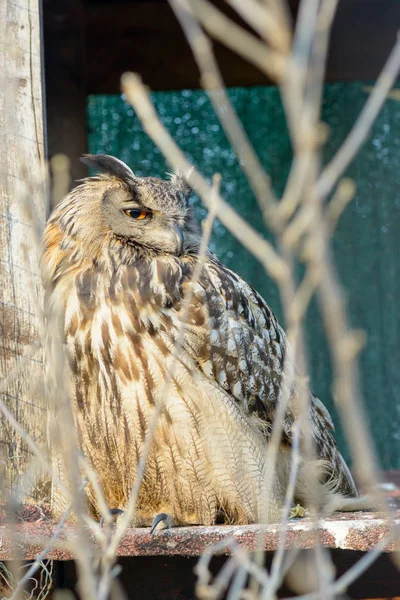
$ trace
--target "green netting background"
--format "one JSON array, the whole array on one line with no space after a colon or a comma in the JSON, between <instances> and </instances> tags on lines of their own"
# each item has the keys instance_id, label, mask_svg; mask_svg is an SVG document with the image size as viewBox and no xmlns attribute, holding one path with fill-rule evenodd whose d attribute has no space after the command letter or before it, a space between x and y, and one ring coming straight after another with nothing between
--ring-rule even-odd
<instances>
[{"instance_id":1,"label":"green netting background","mask_svg":"<svg viewBox=\"0 0 400 600\"><path fill-rule=\"evenodd\" d=\"M357 194L341 218L334 245L338 268L348 296L352 326L366 330L368 342L360 360L362 387L370 423L384 469L400 468L400 334L399 318L400 296L400 102L388 100L367 142L347 173L357 183ZM185 90L180 92L154 93L153 98L163 122L191 160L209 177L219 171L223 176L222 191L227 200L260 230L260 215L237 160L214 114L207 96L201 90ZM88 102L89 150L94 153L103 152L117 156L128 163L139 176L163 176L168 167L160 152L144 133L132 108L120 96L90 96ZM277 194L282 192L291 160L291 150L278 90L272 87L230 88L229 95L263 164L271 176ZM337 149L354 122L367 97L363 83L325 85L323 119L330 126L331 134L326 149L326 159ZM220 224L216 222L211 248L231 268L248 280L266 299L276 313L281 316L277 289L257 263ZM338 424L331 397L331 374L319 316L316 306L312 304L307 316L307 334L312 388L333 413ZM346 456L347 450L339 425L337 438ZM199 218L205 213L194 199Z\"/></svg>"}]
</instances>

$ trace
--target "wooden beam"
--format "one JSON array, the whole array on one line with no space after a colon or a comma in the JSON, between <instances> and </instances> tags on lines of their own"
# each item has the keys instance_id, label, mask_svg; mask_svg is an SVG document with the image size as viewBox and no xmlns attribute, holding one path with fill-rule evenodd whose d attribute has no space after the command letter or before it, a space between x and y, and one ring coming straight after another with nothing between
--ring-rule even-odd
<instances>
[{"instance_id":1,"label":"wooden beam","mask_svg":"<svg viewBox=\"0 0 400 600\"><path fill-rule=\"evenodd\" d=\"M188 45L171 9L166 1L99 2L99 0L87 0L85 7L86 19L86 76L88 94L120 93L120 75L127 70L138 71L153 90L169 90L199 87L199 73ZM376 78L395 42L400 19L400 0L342 0L339 5L333 31L327 70L327 81L371 80ZM243 86L268 84L266 77L254 67L249 65L227 49L216 43L215 50L227 86ZM296 15L299 0L290 0L291 11ZM227 7L223 1L214 0L219 7Z\"/></svg>"}]
</instances>

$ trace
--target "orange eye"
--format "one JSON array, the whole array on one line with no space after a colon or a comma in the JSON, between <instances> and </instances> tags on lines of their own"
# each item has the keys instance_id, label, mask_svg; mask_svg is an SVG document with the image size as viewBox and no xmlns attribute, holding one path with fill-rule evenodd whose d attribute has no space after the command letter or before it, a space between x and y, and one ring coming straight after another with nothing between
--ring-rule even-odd
<instances>
[{"instance_id":1,"label":"orange eye","mask_svg":"<svg viewBox=\"0 0 400 600\"><path fill-rule=\"evenodd\" d=\"M142 220L150 216L149 212L143 209L127 209L129 210L124 210L125 214L130 217L137 220Z\"/></svg>"}]
</instances>

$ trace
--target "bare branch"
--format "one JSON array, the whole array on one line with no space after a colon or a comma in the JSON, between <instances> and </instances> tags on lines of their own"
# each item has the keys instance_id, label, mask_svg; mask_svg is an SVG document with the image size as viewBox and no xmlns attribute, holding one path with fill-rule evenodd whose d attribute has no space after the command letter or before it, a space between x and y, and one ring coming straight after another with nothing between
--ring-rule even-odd
<instances>
[{"instance_id":1,"label":"bare branch","mask_svg":"<svg viewBox=\"0 0 400 600\"><path fill-rule=\"evenodd\" d=\"M343 178L339 183L335 192L325 211L325 218L330 235L333 235L340 217L349 203L353 198L356 191L356 187L354 181L349 178Z\"/></svg>"},{"instance_id":2,"label":"bare branch","mask_svg":"<svg viewBox=\"0 0 400 600\"><path fill-rule=\"evenodd\" d=\"M284 54L288 52L290 48L291 38L290 31L282 20L281 12L268 7L255 0L246 0L246 3L239 0L226 0L248 24L263 37L267 44L273 47Z\"/></svg>"},{"instance_id":3,"label":"bare branch","mask_svg":"<svg viewBox=\"0 0 400 600\"><path fill-rule=\"evenodd\" d=\"M241 56L259 69L274 81L281 79L285 68L285 60L283 55L270 49L256 37L235 23L207 0L190 0L190 4L195 14L207 32L214 38Z\"/></svg>"},{"instance_id":4,"label":"bare branch","mask_svg":"<svg viewBox=\"0 0 400 600\"><path fill-rule=\"evenodd\" d=\"M127 98L136 111L147 133L159 147L170 164L178 168L188 182L200 196L206 206L210 207L210 197L211 187L196 169L192 167L160 121L150 100L148 92L138 76L132 73L125 73L122 78L122 88ZM286 277L287 271L285 263L278 255L271 245L264 239L235 211L218 194L218 210L217 217L238 240L259 260L274 279L280 280Z\"/></svg>"},{"instance_id":5,"label":"bare branch","mask_svg":"<svg viewBox=\"0 0 400 600\"><path fill-rule=\"evenodd\" d=\"M184 31L200 69L202 84L207 91L216 113L248 179L249 183L252 188L265 219L275 211L276 203L269 178L266 174L233 108L225 89L221 75L213 53L211 43L198 24L191 10L189 0L169 0L172 7Z\"/></svg>"},{"instance_id":6,"label":"bare branch","mask_svg":"<svg viewBox=\"0 0 400 600\"><path fill-rule=\"evenodd\" d=\"M62 532L62 530L71 510L71 505L65 512L61 518L50 540L46 545L42 552L38 555L25 574L19 581L9 600L17 600L25 586L42 565L43 561L53 548L58 538Z\"/></svg>"},{"instance_id":7,"label":"bare branch","mask_svg":"<svg viewBox=\"0 0 400 600\"><path fill-rule=\"evenodd\" d=\"M183 302L181 324L172 354L168 362L168 376L165 381L149 424L137 469L136 476L129 498L128 504L104 557L110 560L116 555L117 548L124 533L134 517L138 497L148 457L160 415L164 407L164 399L167 395L172 379L177 360L184 340L184 335L194 288L201 274L207 254L207 250L214 220L218 210L219 200L220 174L214 174L210 197L210 211L206 220L203 225L203 232L196 265L191 280L191 287Z\"/></svg>"},{"instance_id":8,"label":"bare branch","mask_svg":"<svg viewBox=\"0 0 400 600\"><path fill-rule=\"evenodd\" d=\"M398 39L364 107L352 129L341 147L322 172L318 182L318 194L324 198L329 194L337 181L349 165L362 145L366 140L373 124L386 99L388 93L394 83L400 68L400 39Z\"/></svg>"}]
</instances>

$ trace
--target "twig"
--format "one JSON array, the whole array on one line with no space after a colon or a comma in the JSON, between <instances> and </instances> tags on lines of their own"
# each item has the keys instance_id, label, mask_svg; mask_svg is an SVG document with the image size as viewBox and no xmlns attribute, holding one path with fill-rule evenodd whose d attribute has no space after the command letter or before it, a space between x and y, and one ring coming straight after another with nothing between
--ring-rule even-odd
<instances>
[{"instance_id":1,"label":"twig","mask_svg":"<svg viewBox=\"0 0 400 600\"><path fill-rule=\"evenodd\" d=\"M210 208L210 196L211 188L204 178L200 175L196 168L192 167L160 121L150 100L148 92L138 76L132 73L125 73L121 80L123 92L136 111L147 133L159 147L170 164L179 169L187 181L200 196L206 206ZM260 262L275 280L279 281L287 277L287 268L285 263L270 244L264 239L218 194L218 210L217 217L227 228Z\"/></svg>"},{"instance_id":2,"label":"twig","mask_svg":"<svg viewBox=\"0 0 400 600\"><path fill-rule=\"evenodd\" d=\"M207 0L190 0L190 4L195 14L207 32L215 39L226 46L262 71L268 77L274 81L280 80L283 75L285 67L285 62L284 55L268 48L265 44L252 34L235 23L225 15Z\"/></svg>"},{"instance_id":3,"label":"twig","mask_svg":"<svg viewBox=\"0 0 400 600\"><path fill-rule=\"evenodd\" d=\"M76 518L77 540L75 552L78 575L78 581L77 585L80 593L87 600L96 600L96 578L92 563L92 545L88 538L86 527L87 522L83 490L85 484L82 480L79 469L79 460L80 452L76 438L77 434L73 417L69 394L70 390L68 386L60 389L58 382L63 381L68 381L67 359L59 327L60 314L54 313L47 314L47 325L51 334L46 341L46 352L49 363L48 380L53 421L52 441L54 456L58 451L62 456L63 465L70 490L70 500L72 507L72 511ZM61 456L56 456L58 462Z\"/></svg>"},{"instance_id":4,"label":"twig","mask_svg":"<svg viewBox=\"0 0 400 600\"><path fill-rule=\"evenodd\" d=\"M314 36L311 47L311 52L307 70L307 78L305 84L303 118L308 120L310 124L308 127L310 133L317 128L320 117L321 106L324 76L328 47L333 21L339 0L322 0L317 15ZM305 6L308 3L303 2Z\"/></svg>"},{"instance_id":5,"label":"twig","mask_svg":"<svg viewBox=\"0 0 400 600\"><path fill-rule=\"evenodd\" d=\"M274 10L255 0L246 0L246 3L239 0L226 0L247 23L264 38L267 44L273 47L277 50L285 54L289 51L291 39L290 30L284 26L280 12Z\"/></svg>"},{"instance_id":6,"label":"twig","mask_svg":"<svg viewBox=\"0 0 400 600\"><path fill-rule=\"evenodd\" d=\"M304 89L307 75L307 70L309 59L311 52L319 4L319 0L303 0L299 6L291 54L287 58L285 73L281 81L280 89L286 115L289 130L294 148L297 150L303 143L303 132L302 128L303 118Z\"/></svg>"},{"instance_id":7,"label":"twig","mask_svg":"<svg viewBox=\"0 0 400 600\"><path fill-rule=\"evenodd\" d=\"M19 581L10 599L11 600L16 600L26 584L29 580L36 572L40 567L42 562L50 551L52 550L58 538L61 533L65 523L69 515L71 510L71 505L64 513L53 534L49 541L41 553L39 554L26 573Z\"/></svg>"},{"instance_id":8,"label":"twig","mask_svg":"<svg viewBox=\"0 0 400 600\"><path fill-rule=\"evenodd\" d=\"M343 178L339 183L335 192L331 200L328 204L325 210L325 218L330 235L333 235L337 225L340 216L354 196L356 191L356 187L354 181L349 178Z\"/></svg>"},{"instance_id":9,"label":"twig","mask_svg":"<svg viewBox=\"0 0 400 600\"><path fill-rule=\"evenodd\" d=\"M236 572L232 580L231 586L229 588L226 598L226 600L236 600L241 597L241 592L245 586L247 577L247 571L244 564L238 564L236 567Z\"/></svg>"},{"instance_id":10,"label":"twig","mask_svg":"<svg viewBox=\"0 0 400 600\"><path fill-rule=\"evenodd\" d=\"M189 291L184 300L182 308L182 319L174 349L169 362L168 369L168 376L164 384L151 419L143 446L134 483L130 495L128 504L108 548L105 556L110 559L115 556L119 544L125 531L133 519L135 511L143 476L147 462L147 460L160 415L163 409L164 403L164 398L167 396L169 387L172 379L178 356L184 340L184 334L194 287L199 278L206 258L208 245L211 234L213 222L218 211L219 197L220 176L216 174L213 179L211 191L211 195L209 199L210 209L209 215L204 224L202 237L195 267L191 280L191 284Z\"/></svg>"},{"instance_id":11,"label":"twig","mask_svg":"<svg viewBox=\"0 0 400 600\"><path fill-rule=\"evenodd\" d=\"M386 545L390 542L391 534L389 533L380 540L373 549L368 552L353 565L340 577L329 585L323 592L327 594L335 595L344 593L350 585L360 577L375 561L383 551ZM319 591L297 596L298 600L321 600L321 591ZM284 598L284 600L289 600L288 598Z\"/></svg>"},{"instance_id":12,"label":"twig","mask_svg":"<svg viewBox=\"0 0 400 600\"><path fill-rule=\"evenodd\" d=\"M2 400L0 398L0 410L11 425L24 441L33 453L38 459L45 470L52 477L53 477L59 487L67 497L70 497L70 492L61 482L50 465L46 456L20 424L18 422Z\"/></svg>"},{"instance_id":13,"label":"twig","mask_svg":"<svg viewBox=\"0 0 400 600\"><path fill-rule=\"evenodd\" d=\"M282 514L278 545L277 550L273 558L269 583L266 587L261 596L261 600L266 600L274 595L280 584L281 578L282 565L285 551L285 544L287 533L287 524L293 503L300 459L300 424L297 420L292 427L292 439L291 462L289 479L285 497L285 503Z\"/></svg>"},{"instance_id":14,"label":"twig","mask_svg":"<svg viewBox=\"0 0 400 600\"><path fill-rule=\"evenodd\" d=\"M242 125L235 112L224 87L222 77L213 53L211 43L200 27L191 9L190 0L168 0L181 24L199 67L201 74L201 81L208 94L217 115L246 175L254 193L265 220L276 210L276 201L271 186L270 179L266 174L248 138Z\"/></svg>"},{"instance_id":15,"label":"twig","mask_svg":"<svg viewBox=\"0 0 400 600\"><path fill-rule=\"evenodd\" d=\"M260 585L264 586L268 585L269 577L265 569L259 567L251 561L247 552L239 547L234 539L225 539L210 546L204 551L197 564L194 570L197 575L198 579L196 586L196 592L199 597L207 599L213 598L214 585L210 585L211 574L209 570L209 565L213 556L225 550L230 550L233 554L228 560L231 564L238 565L245 570L246 573L251 574ZM226 578L222 581L220 580L218 592L224 591L222 584L228 585L231 574L231 566L225 570Z\"/></svg>"},{"instance_id":16,"label":"twig","mask_svg":"<svg viewBox=\"0 0 400 600\"><path fill-rule=\"evenodd\" d=\"M102 490L98 481L97 474L88 462L83 456L80 456L79 459L81 465L87 477L95 495L100 511L106 527L112 524L113 520L108 507Z\"/></svg>"},{"instance_id":17,"label":"twig","mask_svg":"<svg viewBox=\"0 0 400 600\"><path fill-rule=\"evenodd\" d=\"M366 140L369 134L370 130L384 103L387 95L394 83L400 68L400 39L398 39L374 87L352 129L341 147L325 168L320 176L317 189L320 197L326 197L330 192L339 178L347 168L362 145Z\"/></svg>"}]
</instances>

